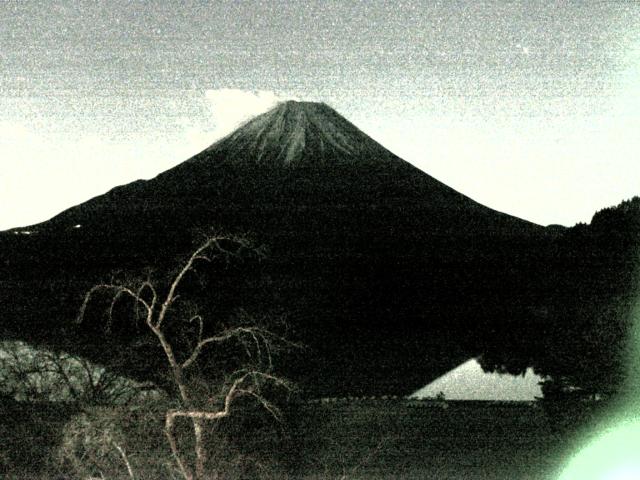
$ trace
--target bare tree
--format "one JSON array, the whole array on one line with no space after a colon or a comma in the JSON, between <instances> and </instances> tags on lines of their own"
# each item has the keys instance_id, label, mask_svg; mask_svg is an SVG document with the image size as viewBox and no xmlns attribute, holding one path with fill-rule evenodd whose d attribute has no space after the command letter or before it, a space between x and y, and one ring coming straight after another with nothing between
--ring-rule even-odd
<instances>
[{"instance_id":1,"label":"bare tree","mask_svg":"<svg viewBox=\"0 0 640 480\"><path fill-rule=\"evenodd\" d=\"M280 410L263 394L264 386L269 385L290 389L289 382L273 373L273 350L279 346L294 345L266 328L250 324L214 329L222 322L205 322L205 317L197 312L184 319L176 307L180 297L178 292L186 277L195 272L196 265L220 260L227 262L248 246L243 240L224 237L210 237L196 249L172 278L163 286L149 278L128 284L108 283L95 285L87 293L79 313L78 321L84 320L88 304L99 291L108 291L110 301L107 318L108 328L112 324L115 304L124 297L129 297L146 325L161 347L169 368L171 381L177 392L180 407L166 412L165 423L165 432L171 451L181 475L187 480L204 479L208 454L205 436L205 423L219 420L230 415L233 403L240 397L252 397L275 418L280 419ZM251 360L251 364L228 374L222 393L217 399L203 398L199 392L197 378L191 373L207 348L236 340ZM187 458L180 450L175 433L175 422L181 418L190 420L194 441L194 465L190 465ZM194 327L191 331L194 337L188 347L177 343L175 326L177 321L185 321Z\"/></svg>"}]
</instances>

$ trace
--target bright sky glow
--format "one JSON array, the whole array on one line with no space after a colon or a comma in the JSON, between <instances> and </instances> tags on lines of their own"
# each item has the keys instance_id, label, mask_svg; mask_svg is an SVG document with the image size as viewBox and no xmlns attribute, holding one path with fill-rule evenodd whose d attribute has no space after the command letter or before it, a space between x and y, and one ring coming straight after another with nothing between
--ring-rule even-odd
<instances>
[{"instance_id":1,"label":"bright sky glow","mask_svg":"<svg viewBox=\"0 0 640 480\"><path fill-rule=\"evenodd\" d=\"M640 444L640 421L623 423L603 434L577 454L571 461L561 475L559 480L636 480L640 478L640 456L638 452Z\"/></svg>"},{"instance_id":2,"label":"bright sky glow","mask_svg":"<svg viewBox=\"0 0 640 480\"><path fill-rule=\"evenodd\" d=\"M606 415L602 415L601 424L606 426L603 431L590 433L585 440L586 446L579 450L562 471L559 480L640 480L640 379L638 375L640 364L640 285L636 289L636 298L630 314L633 326L628 347L627 375L622 395L618 398L617 405L612 405Z\"/></svg>"}]
</instances>

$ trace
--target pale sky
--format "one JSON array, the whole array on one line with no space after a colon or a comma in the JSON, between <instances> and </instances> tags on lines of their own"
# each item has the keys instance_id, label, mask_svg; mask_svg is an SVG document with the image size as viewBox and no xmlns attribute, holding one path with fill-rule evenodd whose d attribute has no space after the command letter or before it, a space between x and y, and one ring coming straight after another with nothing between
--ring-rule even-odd
<instances>
[{"instance_id":1,"label":"pale sky","mask_svg":"<svg viewBox=\"0 0 640 480\"><path fill-rule=\"evenodd\" d=\"M489 206L541 224L587 222L595 211L640 193L640 3L632 0L502 1L290 1L55 1L3 0L0 9L0 230L46 220L62 210L116 186L140 178L149 178L198 152L243 120L287 98L324 101L392 151L461 192Z\"/></svg>"}]
</instances>

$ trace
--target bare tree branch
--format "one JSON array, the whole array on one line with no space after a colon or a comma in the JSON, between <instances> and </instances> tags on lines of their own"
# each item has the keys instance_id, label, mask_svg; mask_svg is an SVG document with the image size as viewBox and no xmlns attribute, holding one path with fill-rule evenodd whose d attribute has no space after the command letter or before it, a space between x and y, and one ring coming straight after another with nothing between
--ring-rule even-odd
<instances>
[{"instance_id":1,"label":"bare tree branch","mask_svg":"<svg viewBox=\"0 0 640 480\"><path fill-rule=\"evenodd\" d=\"M171 342L169 335L175 335L175 331L166 328L170 311L179 298L178 290L188 273L194 271L197 262L213 263L219 257L227 261L248 245L244 241L222 237L211 237L196 249L172 278L166 290L159 288L148 279L140 283L136 289L114 283L96 285L87 292L78 316L78 323L83 320L89 303L94 294L101 290L113 291L108 311L108 327L112 320L116 303L122 296L129 296L134 300L136 317L140 315L138 308L142 307L145 313L145 322L161 346L170 370L172 380L178 392L181 408L169 410L165 418L165 432L173 457L184 480L202 480L207 459L204 422L216 421L230 415L233 401L240 396L251 396L276 419L280 419L280 410L261 394L263 384L268 383L289 389L290 383L270 373L273 367L272 350L274 344L295 345L263 328L243 325L226 329L216 334L205 337L205 319L199 314L192 315L187 322L197 322L196 339L190 352L182 361L177 360L184 355L171 344L181 345L174 338ZM236 339L255 364L253 369L236 371L236 377L225 390L222 408L215 410L199 408L195 398L194 380L185 376L185 371L197 361L205 347L211 344L219 344ZM180 417L191 420L195 442L195 464L193 472L181 454L174 433L175 423ZM224 242L232 239L237 247L235 251L225 248ZM161 298L158 292L167 291ZM129 469L129 476L133 479L133 473ZM119 450L125 460L124 451ZM266 371L259 370L266 365Z\"/></svg>"},{"instance_id":2,"label":"bare tree branch","mask_svg":"<svg viewBox=\"0 0 640 480\"><path fill-rule=\"evenodd\" d=\"M112 441L113 446L114 446L119 453L122 459L126 466L129 477L131 480L135 480L135 476L134 475L133 470L126 454L123 449L119 444L114 441Z\"/></svg>"},{"instance_id":3,"label":"bare tree branch","mask_svg":"<svg viewBox=\"0 0 640 480\"><path fill-rule=\"evenodd\" d=\"M257 342L256 332L261 332L262 329L255 327L236 327L226 330L220 334L203 339L199 338L198 342L194 348L191 354L181 365L184 369L188 368L198 357L205 346L211 343L221 343L229 340L235 337L239 337L243 334L251 335ZM200 329L200 334L202 333L202 329Z\"/></svg>"},{"instance_id":4,"label":"bare tree branch","mask_svg":"<svg viewBox=\"0 0 640 480\"><path fill-rule=\"evenodd\" d=\"M136 293L136 298L143 298L143 293L144 295L145 290L150 290L152 297L151 302L147 310L155 311L157 300L157 292L154 286L149 280L145 280L139 287ZM135 301L135 309L136 317L140 316L139 315L139 307L141 302Z\"/></svg>"},{"instance_id":5,"label":"bare tree branch","mask_svg":"<svg viewBox=\"0 0 640 480\"><path fill-rule=\"evenodd\" d=\"M86 309L94 294L101 290L110 290L115 291L114 296L118 298L122 295L126 294L133 298L137 302L143 305L149 314L153 311L151 306L141 297L129 288L121 285L113 284L99 284L92 287L85 296L77 318L77 323L81 323L84 319ZM114 301L112 301L111 307L108 311L111 316Z\"/></svg>"},{"instance_id":6,"label":"bare tree branch","mask_svg":"<svg viewBox=\"0 0 640 480\"><path fill-rule=\"evenodd\" d=\"M170 286L169 291L162 305L158 316L157 327L161 326L168 310L175 301L177 297L175 292L186 274L192 269L194 264L197 260L204 259L211 261L208 257L203 256L202 253L208 249L213 245L218 245L218 237L214 237L209 239L202 245L193 252L189 259L173 280Z\"/></svg>"}]
</instances>

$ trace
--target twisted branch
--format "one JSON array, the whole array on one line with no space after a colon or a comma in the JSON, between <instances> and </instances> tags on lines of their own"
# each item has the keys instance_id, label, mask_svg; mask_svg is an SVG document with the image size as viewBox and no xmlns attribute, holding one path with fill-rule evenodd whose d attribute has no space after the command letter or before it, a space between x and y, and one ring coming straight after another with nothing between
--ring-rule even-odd
<instances>
[{"instance_id":1,"label":"twisted branch","mask_svg":"<svg viewBox=\"0 0 640 480\"><path fill-rule=\"evenodd\" d=\"M100 284L93 287L86 294L78 316L78 322L82 322L89 302L94 294L101 290L114 291L108 311L108 326L111 326L114 308L120 298L128 295L134 300L136 316L141 308L146 312L145 322L160 343L170 368L172 379L179 393L182 408L167 411L165 421L165 433L178 468L185 480L204 479L204 471L207 455L204 439L204 422L215 421L230 415L233 400L241 396L252 396L276 419L280 420L280 411L260 393L261 383L268 382L289 389L289 383L271 374L256 370L245 371L233 381L226 391L222 409L215 411L209 411L196 408L191 397L191 392L185 379L184 371L195 363L205 347L211 344L219 344L235 338L241 342L250 358L253 344L260 365L264 354L268 360L268 370L272 368L271 343L276 342L292 345L294 344L262 328L249 326L240 326L227 329L216 335L204 338L204 318L198 314L192 316L188 322L197 322L197 338L194 346L185 360L179 361L163 327L168 317L168 313L179 298L177 292L183 280L190 271L194 271L196 262L212 262L216 259L222 257L227 260L238 253L224 248L220 241L229 239L222 237L211 237L195 250L171 281L166 296L160 301L157 289L149 280L143 281L135 291L123 285L113 284ZM191 419L195 438L195 448L196 460L194 473L187 465L180 453L174 434L175 421L179 418ZM234 239L239 246L238 250L246 245L243 241Z\"/></svg>"}]
</instances>

